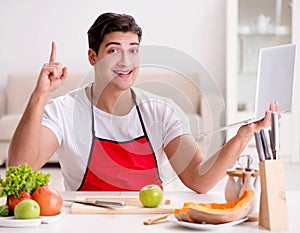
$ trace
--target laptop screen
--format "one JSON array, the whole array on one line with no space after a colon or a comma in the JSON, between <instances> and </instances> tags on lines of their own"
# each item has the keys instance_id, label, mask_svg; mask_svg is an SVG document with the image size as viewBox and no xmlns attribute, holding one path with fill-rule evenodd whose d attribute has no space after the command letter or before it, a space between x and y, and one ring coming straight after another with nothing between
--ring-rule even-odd
<instances>
[{"instance_id":1,"label":"laptop screen","mask_svg":"<svg viewBox=\"0 0 300 233\"><path fill-rule=\"evenodd\" d=\"M257 77L256 97L255 104L255 118L256 120L264 118L265 113L269 108L270 103L274 101L278 101L279 103L281 112L286 112L291 110L292 102L293 83L294 75L295 53L296 48L295 44L286 44L282 45L260 49L259 58Z\"/></svg>"}]
</instances>

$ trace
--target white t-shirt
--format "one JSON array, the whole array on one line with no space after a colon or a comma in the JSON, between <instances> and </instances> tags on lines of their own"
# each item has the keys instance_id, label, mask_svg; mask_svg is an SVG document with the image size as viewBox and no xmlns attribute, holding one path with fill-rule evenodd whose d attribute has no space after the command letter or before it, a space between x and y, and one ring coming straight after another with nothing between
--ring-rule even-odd
<instances>
[{"instance_id":1,"label":"white t-shirt","mask_svg":"<svg viewBox=\"0 0 300 233\"><path fill-rule=\"evenodd\" d=\"M86 95L85 86L71 92L65 95L49 101L45 108L42 124L52 130L56 136L60 146L58 150L58 159L60 163L65 184L66 190L77 190L81 183L85 173L90 153L92 142L92 120L91 103ZM158 164L158 169L161 180L165 183L174 178L175 174L168 161L163 149L171 140L178 136L185 134L191 134L188 117L184 113L172 100L152 94L137 88L132 88L136 96L136 101L141 113L145 128L155 153ZM127 141L142 136L143 132L136 108L134 106L127 115L121 116L112 115L99 109L94 106L95 132L96 137L106 139L117 141Z\"/></svg>"}]
</instances>

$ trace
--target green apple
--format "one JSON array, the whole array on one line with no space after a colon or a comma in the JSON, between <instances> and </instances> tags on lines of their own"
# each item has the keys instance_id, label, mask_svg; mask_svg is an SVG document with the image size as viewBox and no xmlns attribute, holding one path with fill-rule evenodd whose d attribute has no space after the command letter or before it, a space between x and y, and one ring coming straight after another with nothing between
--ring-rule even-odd
<instances>
[{"instance_id":1,"label":"green apple","mask_svg":"<svg viewBox=\"0 0 300 233\"><path fill-rule=\"evenodd\" d=\"M40 208L37 202L33 200L29 199L25 200L20 201L15 207L14 212L14 214L16 219L34 219L39 217L40 213Z\"/></svg>"},{"instance_id":2,"label":"green apple","mask_svg":"<svg viewBox=\"0 0 300 233\"><path fill-rule=\"evenodd\" d=\"M161 202L163 197L163 192L161 188L157 185L153 184L151 184L143 187L139 192L139 199L140 201L143 205L145 207L153 208L158 206Z\"/></svg>"}]
</instances>

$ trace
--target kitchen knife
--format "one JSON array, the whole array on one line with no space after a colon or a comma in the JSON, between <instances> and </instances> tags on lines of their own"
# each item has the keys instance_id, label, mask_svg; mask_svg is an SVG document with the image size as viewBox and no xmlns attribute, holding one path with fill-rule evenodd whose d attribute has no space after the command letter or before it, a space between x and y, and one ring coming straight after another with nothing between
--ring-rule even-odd
<instances>
[{"instance_id":1,"label":"kitchen knife","mask_svg":"<svg viewBox=\"0 0 300 233\"><path fill-rule=\"evenodd\" d=\"M265 156L262 143L261 136L259 132L256 132L254 133L255 137L256 146L259 158L259 161L261 161L265 160Z\"/></svg>"},{"instance_id":2,"label":"kitchen knife","mask_svg":"<svg viewBox=\"0 0 300 233\"><path fill-rule=\"evenodd\" d=\"M272 131L270 130L268 130L269 137L271 150L273 154L274 145L273 144L273 140Z\"/></svg>"},{"instance_id":3,"label":"kitchen knife","mask_svg":"<svg viewBox=\"0 0 300 233\"><path fill-rule=\"evenodd\" d=\"M272 140L271 138L272 142L271 144L273 145L272 151L273 153L273 159L278 159L279 143L279 130L278 113L276 112L272 112L271 117L272 122L271 125L272 134L271 132Z\"/></svg>"},{"instance_id":4,"label":"kitchen knife","mask_svg":"<svg viewBox=\"0 0 300 233\"><path fill-rule=\"evenodd\" d=\"M121 201L107 200L97 200L93 201L81 200L64 200L64 201L76 203L82 204L95 206L107 208L111 208L122 207L126 206L125 201Z\"/></svg>"},{"instance_id":5,"label":"kitchen knife","mask_svg":"<svg viewBox=\"0 0 300 233\"><path fill-rule=\"evenodd\" d=\"M265 132L266 131L262 129L261 131L260 129L260 133L262 141L263 148L266 160L267 159L272 159L272 153L270 148L269 145L267 138L267 136Z\"/></svg>"}]
</instances>

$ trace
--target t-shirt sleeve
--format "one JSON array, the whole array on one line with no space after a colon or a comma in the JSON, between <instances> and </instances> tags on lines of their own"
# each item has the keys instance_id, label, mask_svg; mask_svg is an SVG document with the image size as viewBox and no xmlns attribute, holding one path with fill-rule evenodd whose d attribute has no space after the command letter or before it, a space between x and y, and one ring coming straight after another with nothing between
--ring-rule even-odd
<instances>
[{"instance_id":1,"label":"t-shirt sleeve","mask_svg":"<svg viewBox=\"0 0 300 233\"><path fill-rule=\"evenodd\" d=\"M171 141L175 138L182 135L191 134L190 122L188 117L187 116L180 107L171 100L166 101L166 106L165 113L163 118L164 126L163 139L164 143L164 147Z\"/></svg>"},{"instance_id":2,"label":"t-shirt sleeve","mask_svg":"<svg viewBox=\"0 0 300 233\"><path fill-rule=\"evenodd\" d=\"M42 121L42 125L52 130L56 137L60 145L62 141L62 133L61 120L59 119L60 113L57 103L56 104L55 100L50 100L48 104L45 107L43 116Z\"/></svg>"}]
</instances>

